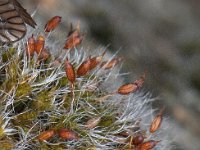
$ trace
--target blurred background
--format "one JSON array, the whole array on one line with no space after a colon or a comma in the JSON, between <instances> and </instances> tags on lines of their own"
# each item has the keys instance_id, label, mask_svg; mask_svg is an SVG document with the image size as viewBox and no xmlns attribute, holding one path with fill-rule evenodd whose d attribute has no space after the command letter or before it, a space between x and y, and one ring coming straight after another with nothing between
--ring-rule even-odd
<instances>
[{"instance_id":1,"label":"blurred background","mask_svg":"<svg viewBox=\"0 0 200 150\"><path fill-rule=\"evenodd\" d=\"M127 81L133 81L146 70L148 71L148 78L144 89L151 92L155 96L159 96L159 100L155 102L154 107L166 106L166 117L168 117L170 125L172 129L166 134L170 134L175 146L175 150L200 150L200 0L25 0L27 1L19 0L28 11L32 13L37 9L35 17L36 21L39 25L43 25L47 20L56 15L62 16L63 20L57 35L60 39L64 41L69 30L69 26L71 22L75 24L80 21L82 31L86 32L86 38L84 45L97 48L100 46L109 46L109 50L113 53L119 52L119 55L125 57L124 67L122 71L131 72L125 79Z\"/></svg>"}]
</instances>

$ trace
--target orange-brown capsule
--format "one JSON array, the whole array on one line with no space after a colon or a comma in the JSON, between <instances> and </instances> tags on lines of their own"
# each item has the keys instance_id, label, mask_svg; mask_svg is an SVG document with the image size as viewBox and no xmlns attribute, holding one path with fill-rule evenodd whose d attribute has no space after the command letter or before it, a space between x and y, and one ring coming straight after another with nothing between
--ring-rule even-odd
<instances>
[{"instance_id":1,"label":"orange-brown capsule","mask_svg":"<svg viewBox=\"0 0 200 150\"><path fill-rule=\"evenodd\" d=\"M137 135L133 138L132 143L133 145L137 146L143 143L144 139L144 137L141 133Z\"/></svg>"},{"instance_id":2,"label":"orange-brown capsule","mask_svg":"<svg viewBox=\"0 0 200 150\"><path fill-rule=\"evenodd\" d=\"M117 58L114 58L110 61L108 62L104 61L101 65L101 67L105 69L106 70L110 69L116 66L122 59L121 57Z\"/></svg>"},{"instance_id":3,"label":"orange-brown capsule","mask_svg":"<svg viewBox=\"0 0 200 150\"><path fill-rule=\"evenodd\" d=\"M156 132L160 127L162 122L162 118L164 109L165 108L161 109L159 113L154 119L151 124L149 131L152 133Z\"/></svg>"},{"instance_id":4,"label":"orange-brown capsule","mask_svg":"<svg viewBox=\"0 0 200 150\"><path fill-rule=\"evenodd\" d=\"M69 61L67 57L66 61L65 66L66 75L68 79L71 83L75 83L74 82L76 79L76 77L74 69L72 65Z\"/></svg>"},{"instance_id":5,"label":"orange-brown capsule","mask_svg":"<svg viewBox=\"0 0 200 150\"><path fill-rule=\"evenodd\" d=\"M136 91L143 86L143 85L145 78L145 74L138 79L139 80L134 81L134 83L131 83L123 85L118 89L118 93L122 95L126 95L132 93Z\"/></svg>"},{"instance_id":6,"label":"orange-brown capsule","mask_svg":"<svg viewBox=\"0 0 200 150\"><path fill-rule=\"evenodd\" d=\"M87 60L82 63L79 67L77 71L77 76L80 76L78 77L86 75L90 69L90 64L91 62L89 57Z\"/></svg>"},{"instance_id":7,"label":"orange-brown capsule","mask_svg":"<svg viewBox=\"0 0 200 150\"><path fill-rule=\"evenodd\" d=\"M45 39L44 36L40 35L40 37L39 35L35 44L35 50L38 55L44 48L45 43Z\"/></svg>"},{"instance_id":8,"label":"orange-brown capsule","mask_svg":"<svg viewBox=\"0 0 200 150\"><path fill-rule=\"evenodd\" d=\"M154 148L157 144L158 143L161 141L157 141L151 140L146 142L145 142L140 145L139 144L138 150L150 150Z\"/></svg>"},{"instance_id":9,"label":"orange-brown capsule","mask_svg":"<svg viewBox=\"0 0 200 150\"><path fill-rule=\"evenodd\" d=\"M133 84L134 83L130 83L128 84L123 85L118 89L118 93L122 95L126 95L135 91L138 89L137 85Z\"/></svg>"},{"instance_id":10,"label":"orange-brown capsule","mask_svg":"<svg viewBox=\"0 0 200 150\"><path fill-rule=\"evenodd\" d=\"M47 140L54 136L56 133L57 132L53 129L49 130L48 130L41 133L37 138L38 140L42 141Z\"/></svg>"},{"instance_id":11,"label":"orange-brown capsule","mask_svg":"<svg viewBox=\"0 0 200 150\"><path fill-rule=\"evenodd\" d=\"M48 21L46 25L45 26L45 32L49 32L54 30L58 25L61 21L62 17L58 16L56 16L54 17Z\"/></svg>"},{"instance_id":12,"label":"orange-brown capsule","mask_svg":"<svg viewBox=\"0 0 200 150\"><path fill-rule=\"evenodd\" d=\"M103 54L99 56L91 58L90 61L91 62L90 65L90 70L91 70L95 68L99 65L102 60L104 55L105 55L106 51L104 52L103 53Z\"/></svg>"},{"instance_id":13,"label":"orange-brown capsule","mask_svg":"<svg viewBox=\"0 0 200 150\"><path fill-rule=\"evenodd\" d=\"M91 129L96 127L101 120L101 117L97 117L93 118L87 121L86 125L85 126L86 128Z\"/></svg>"},{"instance_id":14,"label":"orange-brown capsule","mask_svg":"<svg viewBox=\"0 0 200 150\"><path fill-rule=\"evenodd\" d=\"M79 45L79 43L80 45L83 39L84 35L80 33L80 29L78 25L77 29L70 31L68 35L67 40L64 47L66 49L70 49Z\"/></svg>"},{"instance_id":15,"label":"orange-brown capsule","mask_svg":"<svg viewBox=\"0 0 200 150\"><path fill-rule=\"evenodd\" d=\"M35 47L35 39L33 35L29 38L28 37L27 47L26 51L29 56L33 56L34 55Z\"/></svg>"},{"instance_id":16,"label":"orange-brown capsule","mask_svg":"<svg viewBox=\"0 0 200 150\"><path fill-rule=\"evenodd\" d=\"M63 129L65 128L61 129L60 129L58 133L60 138L64 139L65 140L77 140L75 141L79 140L79 136L78 136L76 132L75 134L75 132L68 129Z\"/></svg>"}]
</instances>

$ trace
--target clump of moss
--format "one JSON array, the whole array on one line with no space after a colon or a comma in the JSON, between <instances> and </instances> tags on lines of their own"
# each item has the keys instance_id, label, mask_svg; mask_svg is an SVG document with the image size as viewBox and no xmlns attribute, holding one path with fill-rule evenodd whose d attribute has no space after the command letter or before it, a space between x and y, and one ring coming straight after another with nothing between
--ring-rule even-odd
<instances>
[{"instance_id":1,"label":"clump of moss","mask_svg":"<svg viewBox=\"0 0 200 150\"><path fill-rule=\"evenodd\" d=\"M78 45L80 45L83 37L80 32L80 29L73 29L69 34L66 43L67 50L63 49L60 56L56 57L47 50L47 47L53 47L48 43L43 42L43 48L38 52L36 49L30 56L30 51L27 51L30 45L26 43L20 42L9 47L4 45L1 49L0 80L0 149L14 149L18 150L27 149L39 149L43 150L54 149L58 150L67 149L89 149L93 150L98 149L141 149L142 142L137 145L133 142L139 133L146 143L152 139L156 141L165 140L166 137L161 134L163 129L159 129L156 134L149 133L148 129L151 123L153 112L149 107L149 103L153 100L149 95L139 92L143 84L144 75L133 83L122 86L121 74L116 66L120 62L117 59L107 56L107 61L102 51L96 50L97 56L90 56L89 52L83 50L85 48L78 49ZM161 142L155 146L159 150L164 149L169 146L166 141ZM46 41L50 34L42 32L40 33ZM69 63L66 67L66 59ZM35 44L41 43L36 40ZM35 38L34 36L29 38Z\"/></svg>"}]
</instances>

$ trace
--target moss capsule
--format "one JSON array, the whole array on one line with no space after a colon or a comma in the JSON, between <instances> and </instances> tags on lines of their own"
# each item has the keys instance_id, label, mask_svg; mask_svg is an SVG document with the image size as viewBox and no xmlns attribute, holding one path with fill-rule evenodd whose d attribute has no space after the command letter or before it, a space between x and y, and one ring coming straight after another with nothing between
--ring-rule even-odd
<instances>
[{"instance_id":1,"label":"moss capsule","mask_svg":"<svg viewBox=\"0 0 200 150\"><path fill-rule=\"evenodd\" d=\"M80 33L80 29L79 26L74 30L69 32L66 42L64 48L66 49L70 49L77 46L82 43L82 42L84 35Z\"/></svg>"},{"instance_id":2,"label":"moss capsule","mask_svg":"<svg viewBox=\"0 0 200 150\"><path fill-rule=\"evenodd\" d=\"M158 143L161 141L157 141L151 140L146 142L145 142L140 145L139 144L138 150L150 150L154 148L157 144Z\"/></svg>"},{"instance_id":3,"label":"moss capsule","mask_svg":"<svg viewBox=\"0 0 200 150\"><path fill-rule=\"evenodd\" d=\"M33 56L34 55L35 47L35 39L33 35L29 38L28 37L27 45L26 52L28 56Z\"/></svg>"},{"instance_id":4,"label":"moss capsule","mask_svg":"<svg viewBox=\"0 0 200 150\"><path fill-rule=\"evenodd\" d=\"M110 69L116 66L122 59L121 57L117 58L114 58L110 61L106 62L105 60L101 65L101 67L106 70Z\"/></svg>"},{"instance_id":5,"label":"moss capsule","mask_svg":"<svg viewBox=\"0 0 200 150\"><path fill-rule=\"evenodd\" d=\"M44 48L45 43L45 39L44 36L40 35L40 37L39 35L35 44L35 50L38 55Z\"/></svg>"},{"instance_id":6,"label":"moss capsule","mask_svg":"<svg viewBox=\"0 0 200 150\"><path fill-rule=\"evenodd\" d=\"M75 140L75 141L79 140L79 138L77 134L76 132L75 134L75 132L68 129L63 129L65 128L61 129L58 131L59 137L65 140Z\"/></svg>"},{"instance_id":7,"label":"moss capsule","mask_svg":"<svg viewBox=\"0 0 200 150\"><path fill-rule=\"evenodd\" d=\"M162 122L162 117L164 109L165 108L161 109L159 113L154 119L151 124L149 131L152 133L156 132L160 127Z\"/></svg>"},{"instance_id":8,"label":"moss capsule","mask_svg":"<svg viewBox=\"0 0 200 150\"><path fill-rule=\"evenodd\" d=\"M143 85L145 78L145 74L143 75L138 79L135 81L133 82L135 83L131 83L123 85L118 89L118 93L122 95L126 95L132 93L136 91L143 86Z\"/></svg>"},{"instance_id":9,"label":"moss capsule","mask_svg":"<svg viewBox=\"0 0 200 150\"><path fill-rule=\"evenodd\" d=\"M74 82L76 79L76 77L74 69L72 65L69 61L70 60L66 59L65 68L66 75L68 79L71 83L75 83Z\"/></svg>"},{"instance_id":10,"label":"moss capsule","mask_svg":"<svg viewBox=\"0 0 200 150\"><path fill-rule=\"evenodd\" d=\"M62 17L58 16L56 16L54 17L48 21L46 25L45 26L45 32L49 32L54 30L58 25L61 21Z\"/></svg>"},{"instance_id":11,"label":"moss capsule","mask_svg":"<svg viewBox=\"0 0 200 150\"><path fill-rule=\"evenodd\" d=\"M91 62L89 57L87 60L82 63L79 67L77 71L77 75L79 76L83 76L87 74L88 73L90 69L90 66Z\"/></svg>"},{"instance_id":12,"label":"moss capsule","mask_svg":"<svg viewBox=\"0 0 200 150\"><path fill-rule=\"evenodd\" d=\"M54 136L56 133L54 129L50 129L50 130L45 131L40 134L37 138L38 140L43 141L47 140Z\"/></svg>"},{"instance_id":13,"label":"moss capsule","mask_svg":"<svg viewBox=\"0 0 200 150\"><path fill-rule=\"evenodd\" d=\"M100 64L102 60L104 55L105 55L106 51L105 52L104 51L102 55L91 58L90 59L91 64L90 62L90 68L89 69L91 70L95 68Z\"/></svg>"}]
</instances>

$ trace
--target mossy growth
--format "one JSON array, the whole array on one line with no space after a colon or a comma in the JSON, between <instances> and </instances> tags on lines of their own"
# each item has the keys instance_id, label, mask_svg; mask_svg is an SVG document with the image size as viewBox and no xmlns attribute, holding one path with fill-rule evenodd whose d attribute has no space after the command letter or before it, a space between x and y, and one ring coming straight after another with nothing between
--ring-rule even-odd
<instances>
[{"instance_id":1,"label":"mossy growth","mask_svg":"<svg viewBox=\"0 0 200 150\"><path fill-rule=\"evenodd\" d=\"M63 50L58 61L53 55L45 55L45 60L40 53L36 53L32 56L27 54L27 45L19 41L18 45L7 47L2 47L0 55L1 60L0 69L0 149L30 150L34 149L45 150L50 150L74 149L81 150L110 149L125 148L136 149L137 145L132 144L130 140L137 133L142 131L135 122L139 119L145 122L146 118L149 114L146 106L151 100L146 96L135 93L120 95L117 90L121 84L121 75L118 69L113 67L106 70L101 65L101 60L98 65L94 63L92 69L85 67L88 69L86 74L81 76L75 75L75 81L69 80L66 67L66 60L68 60L73 68L75 74L83 62L90 57L89 51L87 55L84 48L80 50L74 47L67 51ZM125 136L121 134L125 132L129 132ZM50 35L44 34L45 39ZM137 125L138 131L134 130ZM104 101L99 101L103 97ZM97 53L103 54L97 50ZM109 62L110 58L105 61ZM53 45L46 45L50 47ZM146 127L148 125L142 124Z\"/></svg>"}]
</instances>

